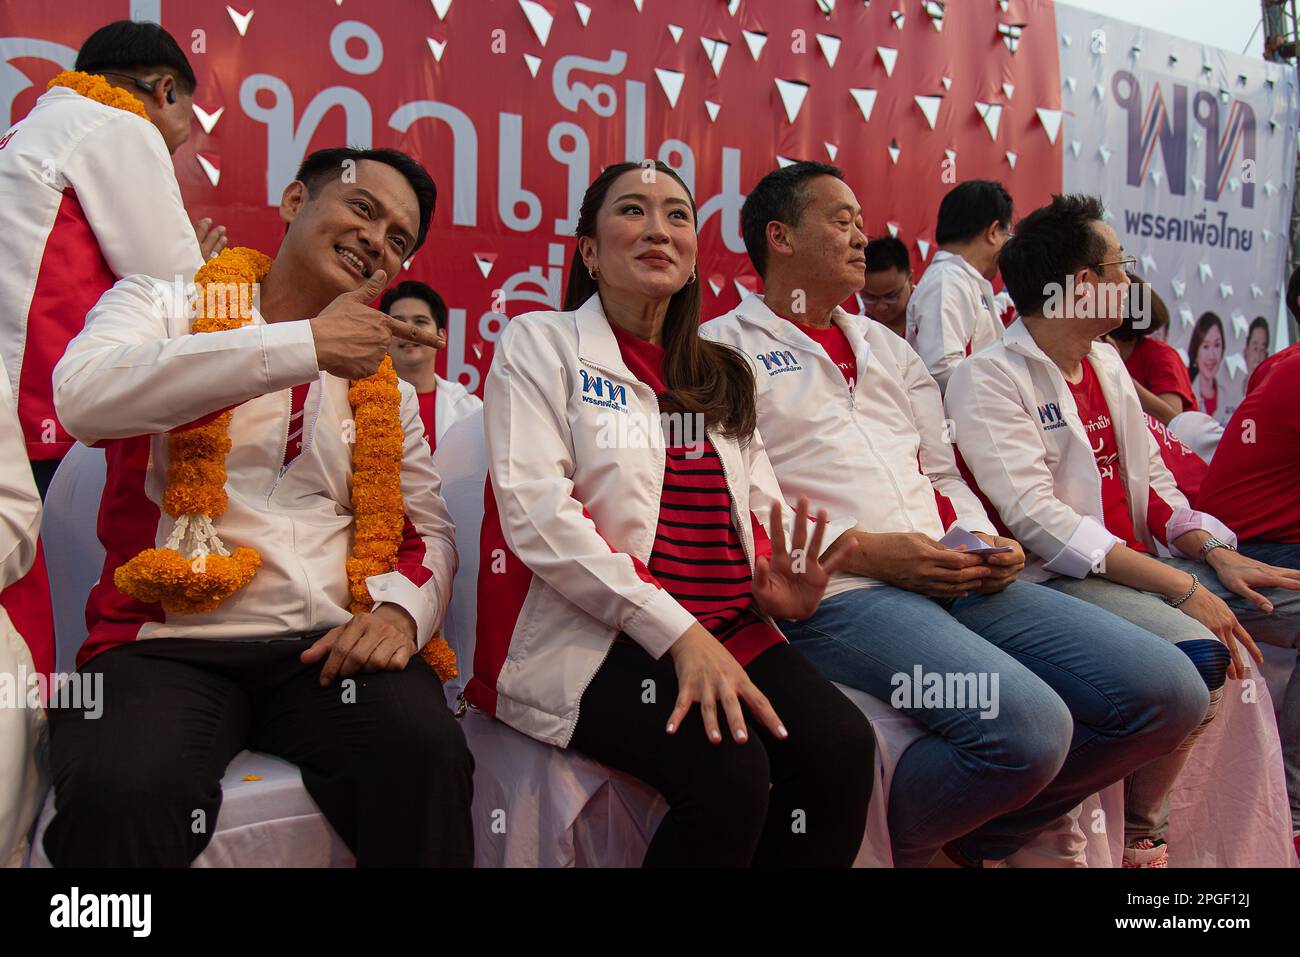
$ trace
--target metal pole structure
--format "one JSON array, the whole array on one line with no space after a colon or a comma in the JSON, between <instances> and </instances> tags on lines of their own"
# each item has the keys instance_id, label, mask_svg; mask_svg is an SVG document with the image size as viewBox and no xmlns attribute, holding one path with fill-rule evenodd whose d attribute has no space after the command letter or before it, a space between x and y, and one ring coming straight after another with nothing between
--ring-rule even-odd
<instances>
[{"instance_id":1,"label":"metal pole structure","mask_svg":"<svg viewBox=\"0 0 1300 957\"><path fill-rule=\"evenodd\" d=\"M1297 0L1262 0L1262 9L1264 32L1264 59L1276 62L1288 62L1296 69L1298 47L1300 47L1300 21L1297 16ZM1295 173L1290 226L1288 276L1300 263L1300 150L1297 150L1296 167ZM1300 329L1291 318L1290 342L1300 341ZM1294 304L1287 303L1289 316Z\"/></svg>"}]
</instances>

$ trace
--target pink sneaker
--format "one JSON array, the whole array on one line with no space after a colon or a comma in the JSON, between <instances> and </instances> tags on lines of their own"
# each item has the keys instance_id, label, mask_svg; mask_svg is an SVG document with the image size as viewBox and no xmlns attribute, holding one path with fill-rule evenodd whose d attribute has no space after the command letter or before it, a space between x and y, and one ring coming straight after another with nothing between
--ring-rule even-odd
<instances>
[{"instance_id":1,"label":"pink sneaker","mask_svg":"<svg viewBox=\"0 0 1300 957\"><path fill-rule=\"evenodd\" d=\"M1124 849L1122 868L1168 868L1168 847L1162 840L1158 845L1150 839L1140 839Z\"/></svg>"}]
</instances>

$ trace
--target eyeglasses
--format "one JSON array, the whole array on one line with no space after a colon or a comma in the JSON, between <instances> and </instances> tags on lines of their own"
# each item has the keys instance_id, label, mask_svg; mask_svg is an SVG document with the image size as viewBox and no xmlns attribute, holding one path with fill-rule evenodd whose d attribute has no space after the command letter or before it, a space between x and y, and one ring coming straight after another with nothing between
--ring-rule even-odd
<instances>
[{"instance_id":1,"label":"eyeglasses","mask_svg":"<svg viewBox=\"0 0 1300 957\"><path fill-rule=\"evenodd\" d=\"M865 306L873 306L879 304L894 305L898 303L911 287L911 283L910 279L902 286L890 293L881 296L877 296L869 294L863 294L862 299Z\"/></svg>"},{"instance_id":2,"label":"eyeglasses","mask_svg":"<svg viewBox=\"0 0 1300 957\"><path fill-rule=\"evenodd\" d=\"M1137 264L1137 257L1128 257L1117 261L1113 261L1094 264L1087 267L1098 273L1106 267L1116 265L1122 266L1126 272L1133 271Z\"/></svg>"}]
</instances>

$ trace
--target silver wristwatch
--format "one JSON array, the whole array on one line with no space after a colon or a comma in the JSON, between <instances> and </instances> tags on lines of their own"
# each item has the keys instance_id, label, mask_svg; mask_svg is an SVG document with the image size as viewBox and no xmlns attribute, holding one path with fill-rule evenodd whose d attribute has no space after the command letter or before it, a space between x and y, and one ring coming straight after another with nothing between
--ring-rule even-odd
<instances>
[{"instance_id":1,"label":"silver wristwatch","mask_svg":"<svg viewBox=\"0 0 1300 957\"><path fill-rule=\"evenodd\" d=\"M1237 551L1236 546L1229 544L1212 536L1204 542L1198 557L1200 562L1206 562L1211 551L1217 548L1225 548L1231 551Z\"/></svg>"}]
</instances>

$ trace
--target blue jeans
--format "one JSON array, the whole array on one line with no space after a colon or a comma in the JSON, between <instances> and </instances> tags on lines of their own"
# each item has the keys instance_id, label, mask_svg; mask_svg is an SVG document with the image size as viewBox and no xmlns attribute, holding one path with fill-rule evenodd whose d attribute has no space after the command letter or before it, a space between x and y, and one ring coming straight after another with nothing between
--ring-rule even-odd
<instances>
[{"instance_id":1,"label":"blue jeans","mask_svg":"<svg viewBox=\"0 0 1300 957\"><path fill-rule=\"evenodd\" d=\"M1300 653L1298 654L1279 711L1279 729L1282 746L1286 781L1294 830L1300 833ZM1300 543L1239 542L1240 553L1257 560L1281 567L1300 569ZM1291 633L1289 645L1284 635L1274 635L1255 627L1253 622L1246 622L1245 626L1256 639L1300 651L1300 633Z\"/></svg>"},{"instance_id":2,"label":"blue jeans","mask_svg":"<svg viewBox=\"0 0 1300 957\"><path fill-rule=\"evenodd\" d=\"M831 680L861 690L906 712L932 732L906 749L896 767L891 790L889 822L895 860L900 866L924 866L945 842L956 839L961 854L979 860L1003 860L1083 799L1176 747L1202 720L1209 704L1207 688L1190 660L1172 645L1110 613L1038 585L1016 581L1001 593L942 600L888 586L857 589L825 600L810 619L780 625L795 647ZM923 675L938 675L960 693L959 675L987 676L987 686L995 691L996 708L950 693L937 697L913 694L917 667Z\"/></svg>"}]
</instances>

